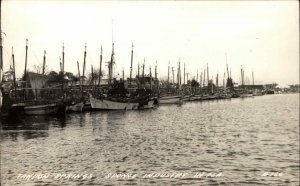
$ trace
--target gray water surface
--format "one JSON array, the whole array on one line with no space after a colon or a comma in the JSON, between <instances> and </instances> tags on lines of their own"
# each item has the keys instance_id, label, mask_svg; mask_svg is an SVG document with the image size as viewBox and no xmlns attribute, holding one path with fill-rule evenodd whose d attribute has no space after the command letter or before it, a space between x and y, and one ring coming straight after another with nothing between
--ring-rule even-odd
<instances>
[{"instance_id":1,"label":"gray water surface","mask_svg":"<svg viewBox=\"0 0 300 186\"><path fill-rule=\"evenodd\" d=\"M176 105L163 106L152 110L74 113L67 115L65 119L34 117L28 117L20 123L15 125L2 123L1 140L1 179L2 185L124 185L215 185L223 184L228 185L299 185L299 93L298 94L267 95L253 98L195 102L187 102L180 106ZM169 177L173 173L186 175L183 177ZM117 175L136 175L130 178L126 177L116 178ZM25 177L30 176L44 175L44 178L35 178ZM74 175L69 178L65 174ZM115 177L107 177L114 174Z\"/></svg>"}]
</instances>

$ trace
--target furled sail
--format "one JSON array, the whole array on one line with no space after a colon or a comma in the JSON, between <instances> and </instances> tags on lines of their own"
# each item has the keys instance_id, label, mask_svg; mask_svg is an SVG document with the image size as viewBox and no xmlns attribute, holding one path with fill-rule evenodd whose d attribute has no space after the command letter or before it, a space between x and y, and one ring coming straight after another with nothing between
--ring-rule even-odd
<instances>
[{"instance_id":1,"label":"furled sail","mask_svg":"<svg viewBox=\"0 0 300 186\"><path fill-rule=\"evenodd\" d=\"M34 95L36 98L39 97L41 88L43 88L45 85L48 79L48 76L46 75L30 72L27 73L29 84L30 84L33 91Z\"/></svg>"}]
</instances>

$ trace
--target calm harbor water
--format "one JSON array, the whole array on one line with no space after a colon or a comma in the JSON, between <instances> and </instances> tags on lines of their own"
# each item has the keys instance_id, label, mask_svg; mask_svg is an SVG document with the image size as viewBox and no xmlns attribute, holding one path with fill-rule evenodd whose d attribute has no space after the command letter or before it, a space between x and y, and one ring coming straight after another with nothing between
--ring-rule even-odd
<instances>
[{"instance_id":1,"label":"calm harbor water","mask_svg":"<svg viewBox=\"0 0 300 186\"><path fill-rule=\"evenodd\" d=\"M299 185L299 94L283 94L281 95L268 95L252 98L195 102L187 102L180 106L176 105L162 106L154 110L134 111L94 112L80 113L67 115L65 119L34 117L28 117L14 126L2 123L1 140L1 179L2 185L123 185L215 185L223 184L228 185Z\"/></svg>"}]
</instances>

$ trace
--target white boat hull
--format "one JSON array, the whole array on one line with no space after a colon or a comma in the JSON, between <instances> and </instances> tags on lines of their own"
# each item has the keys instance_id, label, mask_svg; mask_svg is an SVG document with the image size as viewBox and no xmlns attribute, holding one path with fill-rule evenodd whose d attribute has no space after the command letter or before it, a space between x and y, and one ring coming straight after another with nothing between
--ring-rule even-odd
<instances>
[{"instance_id":1,"label":"white boat hull","mask_svg":"<svg viewBox=\"0 0 300 186\"><path fill-rule=\"evenodd\" d=\"M114 101L104 99L102 100L91 97L90 96L90 101L92 109L101 110L137 110L139 107L139 103L126 103Z\"/></svg>"},{"instance_id":2,"label":"white boat hull","mask_svg":"<svg viewBox=\"0 0 300 186\"><path fill-rule=\"evenodd\" d=\"M57 104L53 103L53 104L35 105L29 106L28 105L24 107L24 111L26 115L48 115L57 113L58 109L58 108Z\"/></svg>"},{"instance_id":3,"label":"white boat hull","mask_svg":"<svg viewBox=\"0 0 300 186\"><path fill-rule=\"evenodd\" d=\"M159 98L159 104L176 104L181 102L181 97L179 96L171 96L167 97L163 97Z\"/></svg>"}]
</instances>

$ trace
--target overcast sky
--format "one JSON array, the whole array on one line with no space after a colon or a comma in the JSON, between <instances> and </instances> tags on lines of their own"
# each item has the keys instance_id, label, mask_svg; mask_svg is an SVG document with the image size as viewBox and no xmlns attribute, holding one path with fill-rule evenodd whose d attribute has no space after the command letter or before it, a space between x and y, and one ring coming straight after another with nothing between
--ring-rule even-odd
<instances>
[{"instance_id":1,"label":"overcast sky","mask_svg":"<svg viewBox=\"0 0 300 186\"><path fill-rule=\"evenodd\" d=\"M24 70L25 58L25 42L27 37L29 41L28 62L28 68L33 70L33 64L42 64L43 58L43 51L47 50L47 65L50 70L59 70L59 56L61 56L63 42L65 46L65 70L77 74L77 60L82 68L85 42L87 46L87 71L90 71L92 64L95 68L99 68L100 46L103 45L103 61L109 61L112 48L112 38L115 45L115 51L116 69L121 73L123 67L127 76L130 69L131 45L134 44L133 75L137 70L137 64L146 61L146 74L151 66L153 70L157 60L158 76L162 78L167 77L168 61L175 68L180 58L181 64L186 63L186 71L190 73L189 77L196 76L197 72L204 68L206 63L209 63L210 79L218 73L222 80L226 65L225 53L227 53L227 60L235 82L239 82L241 64L244 68L246 76L250 78L253 69L256 84L276 82L283 85L299 83L299 5L298 1L207 1L187 1L183 2L173 1L156 2L144 1L98 1L94 0L86 1L49 1L7 0L2 2L2 22L4 54L4 70L8 70L11 62L11 46L14 48L17 77L21 76Z\"/></svg>"}]
</instances>

